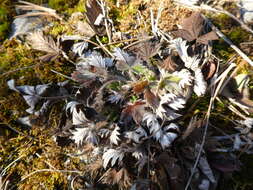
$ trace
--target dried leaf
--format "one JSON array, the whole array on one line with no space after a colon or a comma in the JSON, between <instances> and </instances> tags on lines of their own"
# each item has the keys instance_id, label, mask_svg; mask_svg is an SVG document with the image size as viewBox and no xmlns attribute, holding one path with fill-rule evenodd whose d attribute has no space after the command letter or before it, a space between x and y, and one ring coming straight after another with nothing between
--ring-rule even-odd
<instances>
[{"instance_id":1,"label":"dried leaf","mask_svg":"<svg viewBox=\"0 0 253 190\"><path fill-rule=\"evenodd\" d=\"M196 42L202 44L208 45L209 40L210 41L219 39L216 33L217 32L212 31L210 32L209 32L197 38Z\"/></svg>"},{"instance_id":2,"label":"dried leaf","mask_svg":"<svg viewBox=\"0 0 253 190\"><path fill-rule=\"evenodd\" d=\"M103 183L107 184L112 185L118 184L121 188L126 188L130 186L131 185L130 181L130 177L126 169L125 168L121 168L118 172L116 169L109 168L101 178Z\"/></svg>"},{"instance_id":3,"label":"dried leaf","mask_svg":"<svg viewBox=\"0 0 253 190\"><path fill-rule=\"evenodd\" d=\"M28 41L31 45L33 49L41 51L48 53L48 54L43 57L41 57L42 60L47 61L52 60L57 57L61 52L61 48L60 50L59 44L56 44L52 37L48 36L44 36L42 31L36 31L32 33L28 36Z\"/></svg>"},{"instance_id":4,"label":"dried leaf","mask_svg":"<svg viewBox=\"0 0 253 190\"><path fill-rule=\"evenodd\" d=\"M137 94L142 93L147 86L148 85L148 81L146 80L142 81L135 82L132 86L133 86L133 91Z\"/></svg>"},{"instance_id":5,"label":"dried leaf","mask_svg":"<svg viewBox=\"0 0 253 190\"><path fill-rule=\"evenodd\" d=\"M144 93L144 97L147 102L152 108L157 109L159 106L159 102L160 102L158 97L152 92L151 91L150 89L145 89Z\"/></svg>"},{"instance_id":6,"label":"dried leaf","mask_svg":"<svg viewBox=\"0 0 253 190\"><path fill-rule=\"evenodd\" d=\"M78 21L76 24L76 29L78 32L79 33L89 39L93 37L95 34L95 33L91 27L87 22L82 21Z\"/></svg>"},{"instance_id":7,"label":"dried leaf","mask_svg":"<svg viewBox=\"0 0 253 190\"><path fill-rule=\"evenodd\" d=\"M127 106L123 109L121 114L120 121L125 125L123 126L128 126L132 119L138 124L140 124L143 118L143 114L145 113L144 109L145 105L145 102L139 101L134 102L136 103Z\"/></svg>"},{"instance_id":8,"label":"dried leaf","mask_svg":"<svg viewBox=\"0 0 253 190\"><path fill-rule=\"evenodd\" d=\"M218 39L218 37L214 31L210 32L206 34L202 35L200 34L203 32L204 26L204 22L205 22L200 12L193 12L191 16L183 20L181 25L182 27L183 28L173 32L172 32L176 37L180 37L190 42L194 40L196 40L196 42L204 44L208 44L209 41Z\"/></svg>"},{"instance_id":9,"label":"dried leaf","mask_svg":"<svg viewBox=\"0 0 253 190\"><path fill-rule=\"evenodd\" d=\"M169 56L164 60L162 65L161 66L161 67L169 72L174 72L178 67L178 65L175 61L173 57L174 56L169 55L171 56Z\"/></svg>"},{"instance_id":10,"label":"dried leaf","mask_svg":"<svg viewBox=\"0 0 253 190\"><path fill-rule=\"evenodd\" d=\"M207 80L212 78L216 71L217 65L214 61L210 61L205 64L204 65L201 70L202 70L203 76L204 74L204 79Z\"/></svg>"},{"instance_id":11,"label":"dried leaf","mask_svg":"<svg viewBox=\"0 0 253 190\"><path fill-rule=\"evenodd\" d=\"M106 32L104 24L102 21L104 17L102 10L97 0L87 0L85 8L86 8L86 12L85 13L88 21L93 30L100 36L102 36L106 34Z\"/></svg>"},{"instance_id":12,"label":"dried leaf","mask_svg":"<svg viewBox=\"0 0 253 190\"><path fill-rule=\"evenodd\" d=\"M33 12L29 12L23 15L18 16L21 17L26 17L37 16L52 17L59 20L63 20L62 19L58 14L57 16L56 10L49 8L37 5L29 2L23 1L19 1L20 5L17 5L16 8L27 11L31 11Z\"/></svg>"},{"instance_id":13,"label":"dried leaf","mask_svg":"<svg viewBox=\"0 0 253 190\"><path fill-rule=\"evenodd\" d=\"M152 57L157 54L161 46L159 45L161 44L155 41L148 40L143 42L137 44L137 45L132 46L129 48L137 57L138 58L143 60L144 61L148 61L149 58Z\"/></svg>"}]
</instances>

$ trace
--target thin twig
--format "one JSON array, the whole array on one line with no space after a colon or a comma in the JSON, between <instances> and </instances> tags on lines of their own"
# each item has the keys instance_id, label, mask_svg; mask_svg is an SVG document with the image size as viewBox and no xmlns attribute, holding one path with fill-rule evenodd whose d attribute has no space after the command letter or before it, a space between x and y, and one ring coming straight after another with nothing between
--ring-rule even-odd
<instances>
[{"instance_id":1,"label":"thin twig","mask_svg":"<svg viewBox=\"0 0 253 190\"><path fill-rule=\"evenodd\" d=\"M132 43L128 45L123 48L124 50L127 49L132 46L136 45L136 44L144 42L153 38L153 36L149 36L146 38L144 38L138 41Z\"/></svg>"},{"instance_id":2,"label":"thin twig","mask_svg":"<svg viewBox=\"0 0 253 190\"><path fill-rule=\"evenodd\" d=\"M209 105L208 110L206 114L205 119L206 121L203 135L199 150L194 165L192 169L191 174L189 178L185 187L185 190L189 190L188 189L190 185L194 174L200 159L202 151L203 151L204 146L206 139L207 132L209 124L209 122L211 111L212 110L214 101L222 85L224 80L225 80L226 76L225 74L224 76L220 81L215 90L214 94L212 94ZM231 66L230 65L226 71L224 72L229 72L231 67L232 69L233 67Z\"/></svg>"},{"instance_id":3,"label":"thin twig","mask_svg":"<svg viewBox=\"0 0 253 190\"><path fill-rule=\"evenodd\" d=\"M108 20L108 12L106 7L106 3L105 2L101 0L99 3L102 10L102 12L105 18L104 20L106 31L108 38L110 44L111 42L111 32L109 31Z\"/></svg>"},{"instance_id":4,"label":"thin twig","mask_svg":"<svg viewBox=\"0 0 253 190\"><path fill-rule=\"evenodd\" d=\"M100 46L105 52L106 53L112 57L113 59L114 57L114 55L103 45L101 41L100 41L98 36L96 36L96 40L97 40Z\"/></svg>"},{"instance_id":5,"label":"thin twig","mask_svg":"<svg viewBox=\"0 0 253 190\"><path fill-rule=\"evenodd\" d=\"M3 169L0 175L0 176L4 176L6 171L7 171L8 167L9 168L19 160L23 157L25 156L21 156L19 157L13 161L7 166Z\"/></svg>"},{"instance_id":6,"label":"thin twig","mask_svg":"<svg viewBox=\"0 0 253 190\"><path fill-rule=\"evenodd\" d=\"M72 78L59 72L52 69L51 70L52 72L62 76L70 80L74 81Z\"/></svg>"},{"instance_id":7,"label":"thin twig","mask_svg":"<svg viewBox=\"0 0 253 190\"><path fill-rule=\"evenodd\" d=\"M0 77L4 77L4 76L18 71L27 69L32 68L36 66L41 64L42 63L37 63L37 64L29 66L27 66L19 68L9 71L6 72L1 74Z\"/></svg>"},{"instance_id":8,"label":"thin twig","mask_svg":"<svg viewBox=\"0 0 253 190\"><path fill-rule=\"evenodd\" d=\"M203 151L204 146L206 139L207 132L209 124L209 120L212 107L213 103L213 98L211 98L209 105L208 111L206 115L206 121L204 129L204 131L201 144L200 145L199 151L198 152L197 157L195 161L194 165L191 171L191 174L189 178L185 187L185 190L189 190L188 189L190 185L194 174L200 159L202 151Z\"/></svg>"}]
</instances>

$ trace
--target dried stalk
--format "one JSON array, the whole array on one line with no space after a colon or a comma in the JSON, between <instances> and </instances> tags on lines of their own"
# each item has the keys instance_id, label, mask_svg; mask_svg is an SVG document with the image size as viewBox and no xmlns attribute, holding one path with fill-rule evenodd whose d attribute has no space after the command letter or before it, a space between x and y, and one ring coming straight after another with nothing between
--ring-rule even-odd
<instances>
[{"instance_id":1,"label":"dried stalk","mask_svg":"<svg viewBox=\"0 0 253 190\"><path fill-rule=\"evenodd\" d=\"M18 17L35 16L46 16L53 17L59 20L63 20L62 19L59 15L58 16L55 10L53 9L41 6L28 2L24 1L20 1L18 2L22 4L21 5L17 5L16 7L22 10L29 11L39 11L37 12L32 12L22 15L18 16Z\"/></svg>"}]
</instances>

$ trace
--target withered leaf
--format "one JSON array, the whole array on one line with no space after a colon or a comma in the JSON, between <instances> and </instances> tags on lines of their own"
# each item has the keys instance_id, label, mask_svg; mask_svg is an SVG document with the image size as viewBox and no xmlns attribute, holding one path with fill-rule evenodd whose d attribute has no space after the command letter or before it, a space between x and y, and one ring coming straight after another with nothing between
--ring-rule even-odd
<instances>
[{"instance_id":1,"label":"withered leaf","mask_svg":"<svg viewBox=\"0 0 253 190\"><path fill-rule=\"evenodd\" d=\"M153 92L152 93L150 89L146 89L144 93L144 97L147 102L152 108L157 109L159 107L159 103L160 103L159 99Z\"/></svg>"},{"instance_id":2,"label":"withered leaf","mask_svg":"<svg viewBox=\"0 0 253 190\"><path fill-rule=\"evenodd\" d=\"M147 40L146 41L139 43L129 48L129 50L133 52L137 57L138 58L144 60L142 61L146 61L151 57L152 57L157 54L159 49L160 49L160 43L156 42L158 41Z\"/></svg>"},{"instance_id":3,"label":"withered leaf","mask_svg":"<svg viewBox=\"0 0 253 190\"><path fill-rule=\"evenodd\" d=\"M60 56L61 50L58 43L55 43L55 42L51 36L45 36L42 31L36 31L32 33L28 36L28 41L32 47L33 49L45 52L48 54L39 58L43 61L49 61L55 59L59 54Z\"/></svg>"},{"instance_id":4,"label":"withered leaf","mask_svg":"<svg viewBox=\"0 0 253 190\"><path fill-rule=\"evenodd\" d=\"M49 8L41 6L25 1L17 1L21 4L16 6L17 9L20 9L24 11L30 11L23 15L17 16L20 17L30 17L39 16L48 17L52 17L59 20L63 20L62 19L58 14L57 16L56 10Z\"/></svg>"},{"instance_id":5,"label":"withered leaf","mask_svg":"<svg viewBox=\"0 0 253 190\"><path fill-rule=\"evenodd\" d=\"M136 82L133 84L133 91L137 94L142 93L147 86L148 85L148 81L144 80L146 81L142 81Z\"/></svg>"},{"instance_id":6,"label":"withered leaf","mask_svg":"<svg viewBox=\"0 0 253 190\"><path fill-rule=\"evenodd\" d=\"M170 56L169 56L164 60L162 65L161 66L162 68L170 72L174 72L177 68L178 66L174 59L173 58L171 54Z\"/></svg>"},{"instance_id":7,"label":"withered leaf","mask_svg":"<svg viewBox=\"0 0 253 190\"><path fill-rule=\"evenodd\" d=\"M90 38L94 36L95 34L95 33L91 27L87 22L78 21L76 24L76 29L80 34L86 36L84 37Z\"/></svg>"},{"instance_id":8,"label":"withered leaf","mask_svg":"<svg viewBox=\"0 0 253 190\"><path fill-rule=\"evenodd\" d=\"M118 172L116 169L109 168L101 178L104 183L112 185L117 184L122 187L126 188L130 186L131 185L130 181L130 177L126 169L125 168L121 168Z\"/></svg>"},{"instance_id":9,"label":"withered leaf","mask_svg":"<svg viewBox=\"0 0 253 190\"><path fill-rule=\"evenodd\" d=\"M217 40L218 38L217 34L213 31L207 33L203 35L201 35L201 36L197 38L196 42L198 43L207 45L209 41L213 40Z\"/></svg>"},{"instance_id":10,"label":"withered leaf","mask_svg":"<svg viewBox=\"0 0 253 190\"><path fill-rule=\"evenodd\" d=\"M208 44L208 41L218 39L218 37L214 31L212 31L203 35L202 34L204 27L204 23L205 21L201 15L201 13L199 12L193 12L191 16L187 18L183 19L181 26L183 28L176 31L174 31L171 33L177 37L180 37L190 42L196 40L196 42L203 44Z\"/></svg>"},{"instance_id":11,"label":"withered leaf","mask_svg":"<svg viewBox=\"0 0 253 190\"><path fill-rule=\"evenodd\" d=\"M207 80L211 78L212 78L216 71L217 65L218 64L213 61L210 61L208 62L203 66L201 70L204 76L204 79Z\"/></svg>"},{"instance_id":12,"label":"withered leaf","mask_svg":"<svg viewBox=\"0 0 253 190\"><path fill-rule=\"evenodd\" d=\"M132 119L138 124L141 123L145 111L144 110L145 102L140 101L136 101L134 104L126 106L122 111L121 115L120 120L124 125L124 126L128 126Z\"/></svg>"},{"instance_id":13,"label":"withered leaf","mask_svg":"<svg viewBox=\"0 0 253 190\"><path fill-rule=\"evenodd\" d=\"M105 26L101 23L97 21L99 20L103 17L102 10L100 6L97 1L98 0L88 0L86 3L86 14L85 12L88 21L93 30L100 36L102 36L106 34Z\"/></svg>"}]
</instances>

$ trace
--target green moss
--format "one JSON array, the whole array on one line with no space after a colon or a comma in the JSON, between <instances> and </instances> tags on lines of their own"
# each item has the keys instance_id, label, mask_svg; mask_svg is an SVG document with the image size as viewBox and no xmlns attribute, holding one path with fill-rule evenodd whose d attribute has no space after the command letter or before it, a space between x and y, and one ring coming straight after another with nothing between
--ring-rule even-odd
<instances>
[{"instance_id":1,"label":"green moss","mask_svg":"<svg viewBox=\"0 0 253 190\"><path fill-rule=\"evenodd\" d=\"M249 33L244 30L239 26L235 26L237 27L233 27L229 32L227 35L233 42L234 43L237 45L242 42L244 42L248 40L250 35Z\"/></svg>"},{"instance_id":2,"label":"green moss","mask_svg":"<svg viewBox=\"0 0 253 190\"><path fill-rule=\"evenodd\" d=\"M70 0L66 2L66 0L49 0L48 3L49 7L54 9L58 11L58 12L65 13L69 13L69 11L71 12L71 11L75 12L77 7L80 9L80 7L81 3L79 6L76 7L76 5L78 5L79 1L80 0ZM70 8L71 10L69 10Z\"/></svg>"},{"instance_id":3,"label":"green moss","mask_svg":"<svg viewBox=\"0 0 253 190\"><path fill-rule=\"evenodd\" d=\"M8 0L3 0L5 1L0 2L0 42L4 40L8 34L10 22L10 19L7 17L10 16L12 11L10 7L10 2L6 1Z\"/></svg>"}]
</instances>

